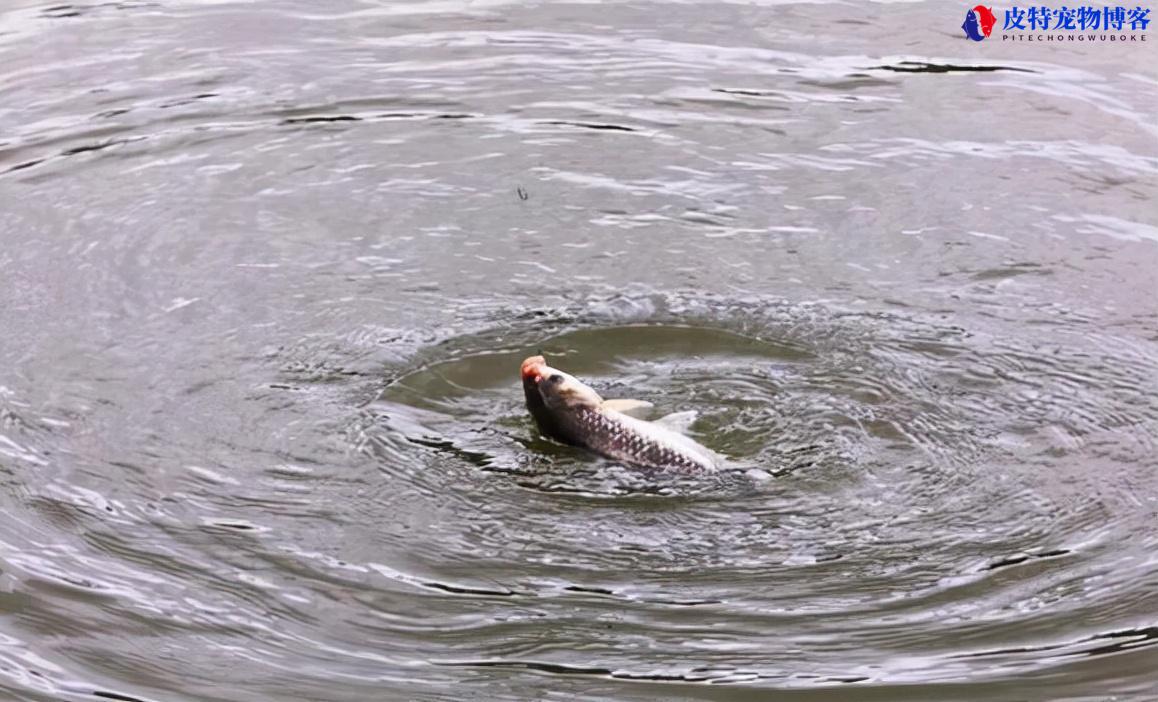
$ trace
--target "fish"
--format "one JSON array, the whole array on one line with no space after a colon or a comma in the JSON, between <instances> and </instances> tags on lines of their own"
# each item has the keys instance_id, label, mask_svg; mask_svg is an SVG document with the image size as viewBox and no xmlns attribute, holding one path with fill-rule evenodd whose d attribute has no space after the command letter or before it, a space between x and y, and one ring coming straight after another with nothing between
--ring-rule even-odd
<instances>
[{"instance_id":1,"label":"fish","mask_svg":"<svg viewBox=\"0 0 1158 702\"><path fill-rule=\"evenodd\" d=\"M967 11L965 20L962 26L963 31L969 39L979 42L984 40L987 37L982 33L978 16L975 10L971 9Z\"/></svg>"},{"instance_id":2,"label":"fish","mask_svg":"<svg viewBox=\"0 0 1158 702\"><path fill-rule=\"evenodd\" d=\"M982 34L986 37L990 37L996 21L996 17L990 8L980 5L976 5L973 9L977 16Z\"/></svg>"},{"instance_id":3,"label":"fish","mask_svg":"<svg viewBox=\"0 0 1158 702\"><path fill-rule=\"evenodd\" d=\"M632 416L653 406L649 402L627 399L604 399L594 390L570 374L549 366L542 355L526 358L521 364L521 376L527 407L541 434L562 443L583 448L593 453L630 466L655 469L669 469L684 472L714 472L722 466L722 457L682 433L695 419L695 412L676 413L652 422Z\"/></svg>"}]
</instances>

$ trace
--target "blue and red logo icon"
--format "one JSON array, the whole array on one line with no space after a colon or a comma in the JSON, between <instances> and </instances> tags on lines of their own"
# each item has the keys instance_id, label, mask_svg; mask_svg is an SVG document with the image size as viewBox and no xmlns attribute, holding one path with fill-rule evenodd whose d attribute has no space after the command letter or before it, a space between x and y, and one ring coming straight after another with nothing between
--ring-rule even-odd
<instances>
[{"instance_id":1,"label":"blue and red logo icon","mask_svg":"<svg viewBox=\"0 0 1158 702\"><path fill-rule=\"evenodd\" d=\"M962 28L968 38L974 41L980 42L990 36L997 19L991 9L980 4L968 10Z\"/></svg>"}]
</instances>

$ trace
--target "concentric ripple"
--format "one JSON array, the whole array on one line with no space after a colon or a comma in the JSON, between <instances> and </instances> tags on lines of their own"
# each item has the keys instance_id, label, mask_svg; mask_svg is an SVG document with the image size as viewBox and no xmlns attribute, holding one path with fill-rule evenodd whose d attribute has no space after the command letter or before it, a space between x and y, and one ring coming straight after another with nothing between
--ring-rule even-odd
<instances>
[{"instance_id":1,"label":"concentric ripple","mask_svg":"<svg viewBox=\"0 0 1158 702\"><path fill-rule=\"evenodd\" d=\"M1088 472L1090 461L1113 460L1104 449L1151 445L1158 433L1158 416L1150 399L1155 357L1105 352L1113 340L1058 337L1054 344L1022 348L1016 339L890 314L857 315L715 300L689 316L685 299L667 299L626 305L644 314L582 310L546 325L531 317L494 331L448 340L396 375L366 410L359 433L393 484L423 492L431 510L454 501L471 517L438 542L463 573L492 572L502 563L518 562L517 571L489 588L517 601L554 602L553 615L599 621L606 605L638 628L588 641L588 627L542 642L540 622L505 632L488 656L451 661L455 666L506 667L623 678L700 680L768 678L792 686L851 679L903 682L981 678L1069 666L1077 654L1131 653L1142 665L1150 639L1136 621L1153 595L1140 584L1151 578L1152 460L1137 454L1115 474ZM654 400L658 412L696 410L695 437L741 466L768 472L767 480L721 481L717 475L685 483L625 469L537 438L523 408L516 370L523 355L539 349L606 395ZM632 637L647 641L647 653L631 664ZM696 629L686 630L684 607L701 608ZM808 650L807 670L784 663ZM746 664L723 674L717 666L740 659Z\"/></svg>"},{"instance_id":2,"label":"concentric ripple","mask_svg":"<svg viewBox=\"0 0 1158 702\"><path fill-rule=\"evenodd\" d=\"M361 702L368 699L801 700L1155 700L1158 651L1158 307L1155 303L1158 81L1144 46L969 43L958 32L963 9L935 3L515 2L508 0L190 0L52 3L0 2L0 562L0 698L49 702ZM522 357L541 351L609 396L645 398L661 413L695 410L694 438L728 457L728 470L694 477L633 470L539 438L526 414L516 372Z\"/></svg>"}]
</instances>

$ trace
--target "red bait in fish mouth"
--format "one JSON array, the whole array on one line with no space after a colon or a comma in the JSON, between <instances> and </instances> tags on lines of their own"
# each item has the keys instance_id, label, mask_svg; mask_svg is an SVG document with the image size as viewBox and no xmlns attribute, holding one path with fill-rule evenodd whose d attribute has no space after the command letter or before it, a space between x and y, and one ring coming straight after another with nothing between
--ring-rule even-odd
<instances>
[{"instance_id":1,"label":"red bait in fish mouth","mask_svg":"<svg viewBox=\"0 0 1158 702\"><path fill-rule=\"evenodd\" d=\"M650 407L648 402L621 399L605 400L591 388L569 374L549 366L543 356L533 356L523 360L521 374L527 407L542 434L563 443L581 447L608 458L638 467L700 471L716 470L720 464L718 455L679 432L694 420L694 413L678 413L653 422L644 421L628 414Z\"/></svg>"}]
</instances>

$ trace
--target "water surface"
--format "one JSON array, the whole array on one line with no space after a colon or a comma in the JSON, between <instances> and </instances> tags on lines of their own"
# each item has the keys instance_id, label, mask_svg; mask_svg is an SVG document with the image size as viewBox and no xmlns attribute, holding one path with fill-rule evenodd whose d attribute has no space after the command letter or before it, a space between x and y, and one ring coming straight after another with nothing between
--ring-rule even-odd
<instances>
[{"instance_id":1,"label":"water surface","mask_svg":"<svg viewBox=\"0 0 1158 702\"><path fill-rule=\"evenodd\" d=\"M958 29L965 9L946 3L377 2L372 0L49 4L19 0L0 10L0 604L0 690L6 699L84 701L459 699L913 700L1158 699L1158 304L1154 295L1158 262L1158 78L1151 46L970 43ZM521 403L518 362L538 349L607 396L649 399L660 412L697 410L691 434L744 469L704 477L627 470L537 437Z\"/></svg>"}]
</instances>

